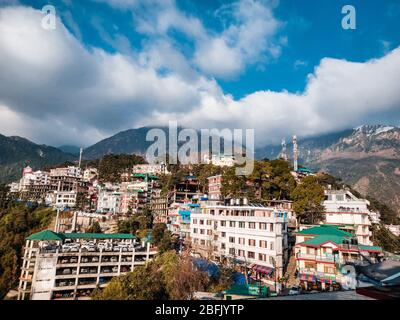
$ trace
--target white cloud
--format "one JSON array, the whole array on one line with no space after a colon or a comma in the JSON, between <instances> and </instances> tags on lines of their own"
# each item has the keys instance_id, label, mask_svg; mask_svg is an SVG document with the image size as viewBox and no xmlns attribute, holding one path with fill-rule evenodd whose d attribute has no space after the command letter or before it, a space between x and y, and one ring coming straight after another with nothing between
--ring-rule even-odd
<instances>
[{"instance_id":1,"label":"white cloud","mask_svg":"<svg viewBox=\"0 0 400 320\"><path fill-rule=\"evenodd\" d=\"M0 8L0 133L21 135L39 142L51 144L76 143L90 144L118 131L142 125L167 124L168 120L177 120L179 124L199 128L256 128L258 143L277 142L284 136L295 134L302 136L324 133L356 126L368 122L387 121L391 122L400 120L400 92L397 87L400 82L400 48L392 51L382 58L361 63L325 58L308 78L306 91L296 94L286 92L258 91L237 100L222 91L215 80L203 76L195 71L174 44L163 38L145 44L143 51L136 56L112 55L95 48L87 49L59 22L55 31L41 29L41 12L24 7Z\"/></svg>"},{"instance_id":2,"label":"white cloud","mask_svg":"<svg viewBox=\"0 0 400 320\"><path fill-rule=\"evenodd\" d=\"M264 65L270 59L276 58L280 55L281 47L287 44L287 37L274 39L281 24L274 16L272 11L276 5L276 1L250 0L240 0L221 7L215 15L218 20L223 22L226 20L230 22L224 25L222 31L218 32L206 28L200 19L187 14L179 9L174 0L152 1L154 0L140 1L140 6L138 1L108 0L94 0L108 3L114 7L132 10L133 19L137 32L154 37L162 37L174 41L170 31L177 31L183 34L193 43L194 49L192 60L193 65L210 76L223 79L233 78L241 74L250 65L259 64Z\"/></svg>"}]
</instances>

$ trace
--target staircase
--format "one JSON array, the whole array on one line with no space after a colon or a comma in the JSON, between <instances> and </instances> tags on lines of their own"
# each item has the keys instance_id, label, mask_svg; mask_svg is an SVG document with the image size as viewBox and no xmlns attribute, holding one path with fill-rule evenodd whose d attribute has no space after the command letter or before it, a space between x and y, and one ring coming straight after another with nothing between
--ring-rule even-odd
<instances>
[{"instance_id":1,"label":"staircase","mask_svg":"<svg viewBox=\"0 0 400 320\"><path fill-rule=\"evenodd\" d=\"M289 288L294 285L298 285L298 281L299 282L295 275L296 269L296 259L294 254L291 254L288 265L286 270L285 277L287 279L288 279L287 283L287 287L289 287Z\"/></svg>"}]
</instances>

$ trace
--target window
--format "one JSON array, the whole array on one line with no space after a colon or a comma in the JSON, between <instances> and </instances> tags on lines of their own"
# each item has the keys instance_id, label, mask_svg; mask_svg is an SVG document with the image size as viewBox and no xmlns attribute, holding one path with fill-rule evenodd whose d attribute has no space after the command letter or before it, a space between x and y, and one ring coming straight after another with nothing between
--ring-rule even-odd
<instances>
[{"instance_id":1,"label":"window","mask_svg":"<svg viewBox=\"0 0 400 320\"><path fill-rule=\"evenodd\" d=\"M255 257L255 253L254 252L250 252L250 250L247 255L248 258L254 259Z\"/></svg>"},{"instance_id":2,"label":"window","mask_svg":"<svg viewBox=\"0 0 400 320\"><path fill-rule=\"evenodd\" d=\"M267 259L267 258L266 254L263 254L259 253L258 256L258 260L262 261L266 261Z\"/></svg>"},{"instance_id":3,"label":"window","mask_svg":"<svg viewBox=\"0 0 400 320\"><path fill-rule=\"evenodd\" d=\"M251 229L255 229L255 222L250 222L248 223L249 225L250 230Z\"/></svg>"},{"instance_id":4,"label":"window","mask_svg":"<svg viewBox=\"0 0 400 320\"><path fill-rule=\"evenodd\" d=\"M193 219L193 224L197 224L197 219Z\"/></svg>"},{"instance_id":5,"label":"window","mask_svg":"<svg viewBox=\"0 0 400 320\"><path fill-rule=\"evenodd\" d=\"M204 224L204 220L200 220L200 225L203 225Z\"/></svg>"},{"instance_id":6,"label":"window","mask_svg":"<svg viewBox=\"0 0 400 320\"><path fill-rule=\"evenodd\" d=\"M200 234L204 234L205 232L205 230L204 229L200 229Z\"/></svg>"},{"instance_id":7,"label":"window","mask_svg":"<svg viewBox=\"0 0 400 320\"><path fill-rule=\"evenodd\" d=\"M245 238L238 238L238 242L239 244L244 245L245 243Z\"/></svg>"},{"instance_id":8,"label":"window","mask_svg":"<svg viewBox=\"0 0 400 320\"><path fill-rule=\"evenodd\" d=\"M207 230L207 235L212 235L212 230Z\"/></svg>"},{"instance_id":9,"label":"window","mask_svg":"<svg viewBox=\"0 0 400 320\"><path fill-rule=\"evenodd\" d=\"M270 242L270 250L274 250L274 242Z\"/></svg>"},{"instance_id":10,"label":"window","mask_svg":"<svg viewBox=\"0 0 400 320\"><path fill-rule=\"evenodd\" d=\"M225 243L221 243L221 249L225 249L226 247Z\"/></svg>"},{"instance_id":11,"label":"window","mask_svg":"<svg viewBox=\"0 0 400 320\"><path fill-rule=\"evenodd\" d=\"M260 240L259 242L259 246L262 248L267 248L268 246L268 242L264 240Z\"/></svg>"},{"instance_id":12,"label":"window","mask_svg":"<svg viewBox=\"0 0 400 320\"><path fill-rule=\"evenodd\" d=\"M230 248L229 250L229 254L234 255L235 255L235 248Z\"/></svg>"},{"instance_id":13,"label":"window","mask_svg":"<svg viewBox=\"0 0 400 320\"><path fill-rule=\"evenodd\" d=\"M331 266L325 265L324 266L324 273L335 274L335 268Z\"/></svg>"},{"instance_id":14,"label":"window","mask_svg":"<svg viewBox=\"0 0 400 320\"><path fill-rule=\"evenodd\" d=\"M316 267L316 263L311 261L305 261L305 268L308 269L315 269Z\"/></svg>"},{"instance_id":15,"label":"window","mask_svg":"<svg viewBox=\"0 0 400 320\"><path fill-rule=\"evenodd\" d=\"M211 220L207 220L207 225L211 225L212 223L212 221Z\"/></svg>"},{"instance_id":16,"label":"window","mask_svg":"<svg viewBox=\"0 0 400 320\"><path fill-rule=\"evenodd\" d=\"M194 228L193 231L196 235L198 233L198 229L196 228Z\"/></svg>"},{"instance_id":17,"label":"window","mask_svg":"<svg viewBox=\"0 0 400 320\"><path fill-rule=\"evenodd\" d=\"M201 240L200 244L201 242L201 245L205 245L205 240Z\"/></svg>"},{"instance_id":18,"label":"window","mask_svg":"<svg viewBox=\"0 0 400 320\"><path fill-rule=\"evenodd\" d=\"M226 221L220 221L220 225L223 227L227 226L226 225Z\"/></svg>"},{"instance_id":19,"label":"window","mask_svg":"<svg viewBox=\"0 0 400 320\"><path fill-rule=\"evenodd\" d=\"M271 222L270 227L270 232L273 232L274 230L274 226Z\"/></svg>"},{"instance_id":20,"label":"window","mask_svg":"<svg viewBox=\"0 0 400 320\"><path fill-rule=\"evenodd\" d=\"M235 243L235 238L233 237L229 237L229 242L231 243Z\"/></svg>"},{"instance_id":21,"label":"window","mask_svg":"<svg viewBox=\"0 0 400 320\"><path fill-rule=\"evenodd\" d=\"M239 221L239 228L245 228L245 222L241 221L240 223Z\"/></svg>"},{"instance_id":22,"label":"window","mask_svg":"<svg viewBox=\"0 0 400 320\"><path fill-rule=\"evenodd\" d=\"M238 256L243 257L245 256L245 251L243 250L238 250Z\"/></svg>"},{"instance_id":23,"label":"window","mask_svg":"<svg viewBox=\"0 0 400 320\"><path fill-rule=\"evenodd\" d=\"M307 254L311 254L314 255L315 253L315 249L313 248L307 247L306 252L307 250Z\"/></svg>"},{"instance_id":24,"label":"window","mask_svg":"<svg viewBox=\"0 0 400 320\"><path fill-rule=\"evenodd\" d=\"M221 237L224 238L226 237L226 232L221 232Z\"/></svg>"},{"instance_id":25,"label":"window","mask_svg":"<svg viewBox=\"0 0 400 320\"><path fill-rule=\"evenodd\" d=\"M259 229L264 230L268 229L267 228L267 224L265 223L259 223Z\"/></svg>"},{"instance_id":26,"label":"window","mask_svg":"<svg viewBox=\"0 0 400 320\"><path fill-rule=\"evenodd\" d=\"M234 228L236 225L235 221L230 221L229 224L229 226Z\"/></svg>"},{"instance_id":27,"label":"window","mask_svg":"<svg viewBox=\"0 0 400 320\"><path fill-rule=\"evenodd\" d=\"M256 246L256 240L254 239L249 239L248 242L249 246Z\"/></svg>"}]
</instances>

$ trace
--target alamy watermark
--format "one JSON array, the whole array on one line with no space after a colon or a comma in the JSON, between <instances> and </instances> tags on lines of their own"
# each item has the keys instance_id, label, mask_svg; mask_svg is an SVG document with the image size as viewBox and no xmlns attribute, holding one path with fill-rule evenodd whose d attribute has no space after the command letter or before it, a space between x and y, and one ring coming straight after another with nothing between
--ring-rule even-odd
<instances>
[{"instance_id":1,"label":"alamy watermark","mask_svg":"<svg viewBox=\"0 0 400 320\"><path fill-rule=\"evenodd\" d=\"M350 5L344 5L342 9L342 14L346 14L345 15L342 19L342 28L346 30L350 30L348 29L355 30L356 28L356 10L354 6Z\"/></svg>"},{"instance_id":2,"label":"alamy watermark","mask_svg":"<svg viewBox=\"0 0 400 320\"><path fill-rule=\"evenodd\" d=\"M44 15L42 18L41 22L42 28L46 29L47 30L55 30L56 28L56 10L54 6L52 5L45 5L42 9L42 14Z\"/></svg>"},{"instance_id":3,"label":"alamy watermark","mask_svg":"<svg viewBox=\"0 0 400 320\"><path fill-rule=\"evenodd\" d=\"M224 158L229 158L237 164L236 171L236 175L248 175L252 173L254 166L254 129L212 129L180 129L178 133L178 126L176 121L169 121L168 133L158 128L151 129L147 132L146 141L153 142L146 151L146 161L151 164L155 164L163 162L171 164L208 164L213 155Z\"/></svg>"}]
</instances>

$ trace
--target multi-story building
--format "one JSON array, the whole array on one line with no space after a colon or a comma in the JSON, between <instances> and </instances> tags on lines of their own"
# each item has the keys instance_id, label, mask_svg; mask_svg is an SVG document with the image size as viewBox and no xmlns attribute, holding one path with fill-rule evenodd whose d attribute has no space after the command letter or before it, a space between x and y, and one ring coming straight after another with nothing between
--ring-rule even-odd
<instances>
[{"instance_id":1,"label":"multi-story building","mask_svg":"<svg viewBox=\"0 0 400 320\"><path fill-rule=\"evenodd\" d=\"M27 299L38 300L63 299L76 299L88 297L96 287L105 287L112 278L131 271L137 266L144 264L156 255L156 249L149 244L137 244L133 235L127 234L97 234L75 233L57 233L46 230L29 236L26 240L18 292L18 299L23 300Z\"/></svg>"},{"instance_id":2,"label":"multi-story building","mask_svg":"<svg viewBox=\"0 0 400 320\"><path fill-rule=\"evenodd\" d=\"M157 188L152 190L153 195L150 204L150 208L154 216L154 219L156 223L167 223L168 210L171 203L172 203L171 196L168 192L165 194L163 194L161 189Z\"/></svg>"},{"instance_id":3,"label":"multi-story building","mask_svg":"<svg viewBox=\"0 0 400 320\"><path fill-rule=\"evenodd\" d=\"M121 209L121 199L122 193L118 191L104 190L100 190L97 196L97 212L119 214Z\"/></svg>"},{"instance_id":4,"label":"multi-story building","mask_svg":"<svg viewBox=\"0 0 400 320\"><path fill-rule=\"evenodd\" d=\"M325 218L326 224L334 225L338 225L355 234L360 244L371 245L372 243L370 239L372 232L370 231L371 221L370 217L371 213L368 207L370 204L368 200L360 199L355 196L348 190L326 190L325 193L326 198L323 204L325 208Z\"/></svg>"},{"instance_id":5,"label":"multi-story building","mask_svg":"<svg viewBox=\"0 0 400 320\"><path fill-rule=\"evenodd\" d=\"M77 196L77 192L75 191L54 191L54 204L53 202L54 207L65 207L73 208L76 206Z\"/></svg>"},{"instance_id":6,"label":"multi-story building","mask_svg":"<svg viewBox=\"0 0 400 320\"><path fill-rule=\"evenodd\" d=\"M268 284L276 283L277 279L283 275L288 258L287 217L287 213L272 207L246 203L242 205L206 205L193 211L191 215L191 238L193 250L204 256L224 263L231 261L242 263L246 269L253 270Z\"/></svg>"},{"instance_id":7,"label":"multi-story building","mask_svg":"<svg viewBox=\"0 0 400 320\"><path fill-rule=\"evenodd\" d=\"M326 225L320 225L304 229L296 233L296 239L295 254L298 274L303 288L308 289L332 290L340 288L347 285L347 271L342 271L342 267L347 264L360 265L376 262L383 250L379 247L360 244L355 236L351 233L345 231L336 226Z\"/></svg>"},{"instance_id":8,"label":"multi-story building","mask_svg":"<svg viewBox=\"0 0 400 320\"><path fill-rule=\"evenodd\" d=\"M217 176L212 176L208 178L208 200L211 201L222 201L223 197L221 192L222 184L222 175L215 175Z\"/></svg>"},{"instance_id":9,"label":"multi-story building","mask_svg":"<svg viewBox=\"0 0 400 320\"><path fill-rule=\"evenodd\" d=\"M83 172L83 180L86 181L91 181L97 178L98 176L98 172L97 168L90 168L92 167L85 169Z\"/></svg>"},{"instance_id":10,"label":"multi-story building","mask_svg":"<svg viewBox=\"0 0 400 320\"><path fill-rule=\"evenodd\" d=\"M235 158L234 156L226 155L212 155L210 160L209 155L205 155L203 161L204 159L204 163L209 164L213 164L213 165L222 167L227 166L229 167L234 166L235 162Z\"/></svg>"},{"instance_id":11,"label":"multi-story building","mask_svg":"<svg viewBox=\"0 0 400 320\"><path fill-rule=\"evenodd\" d=\"M132 169L132 173L144 174L155 175L165 174L169 174L171 173L167 170L167 166L164 164L136 164L138 165L134 165Z\"/></svg>"},{"instance_id":12,"label":"multi-story building","mask_svg":"<svg viewBox=\"0 0 400 320\"><path fill-rule=\"evenodd\" d=\"M178 236L182 239L189 240L191 231L190 224L190 217L192 212L197 210L200 206L199 204L187 203L188 204L173 203L169 208L168 212L167 225L168 229L174 234Z\"/></svg>"},{"instance_id":13,"label":"multi-story building","mask_svg":"<svg viewBox=\"0 0 400 320\"><path fill-rule=\"evenodd\" d=\"M181 181L174 185L173 190L171 190L172 196L172 202L176 202L181 203L189 202L195 197L199 197L200 193L200 185L198 180L196 176L188 175L190 176L185 176Z\"/></svg>"}]
</instances>

